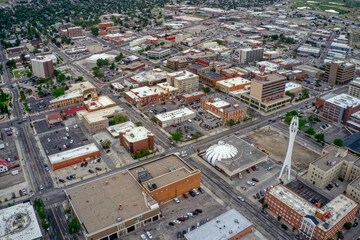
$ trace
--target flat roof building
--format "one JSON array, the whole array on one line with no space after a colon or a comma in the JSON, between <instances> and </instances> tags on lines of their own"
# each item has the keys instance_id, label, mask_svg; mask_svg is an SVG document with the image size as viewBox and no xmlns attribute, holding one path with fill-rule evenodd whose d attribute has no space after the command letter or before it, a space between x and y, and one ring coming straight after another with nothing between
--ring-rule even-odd
<instances>
[{"instance_id":1,"label":"flat roof building","mask_svg":"<svg viewBox=\"0 0 360 240\"><path fill-rule=\"evenodd\" d=\"M360 78L357 78L350 82L348 92L348 94L352 96L360 99Z\"/></svg>"},{"instance_id":2,"label":"flat roof building","mask_svg":"<svg viewBox=\"0 0 360 240\"><path fill-rule=\"evenodd\" d=\"M53 170L57 170L65 167L80 163L84 161L88 161L95 158L100 157L100 152L99 150L94 143L93 143L86 145L76 148L68 150L51 155L47 156L52 166Z\"/></svg>"},{"instance_id":3,"label":"flat roof building","mask_svg":"<svg viewBox=\"0 0 360 240\"><path fill-rule=\"evenodd\" d=\"M156 120L157 118L157 122L161 127L165 128L173 124L177 124L188 120L196 117L196 113L188 108L180 108L172 111L159 114L155 115Z\"/></svg>"},{"instance_id":4,"label":"flat roof building","mask_svg":"<svg viewBox=\"0 0 360 240\"><path fill-rule=\"evenodd\" d=\"M300 56L307 56L320 57L320 48L313 47L309 45L304 45L300 46L297 50L297 55Z\"/></svg>"},{"instance_id":5,"label":"flat roof building","mask_svg":"<svg viewBox=\"0 0 360 240\"><path fill-rule=\"evenodd\" d=\"M312 66L306 65L298 65L300 66L296 66L292 69L296 70L300 70L307 74L308 76L313 78L320 79L320 78L324 73L324 71L320 69L316 68Z\"/></svg>"},{"instance_id":6,"label":"flat roof building","mask_svg":"<svg viewBox=\"0 0 360 240\"><path fill-rule=\"evenodd\" d=\"M46 59L42 56L38 56L34 59L31 59L32 73L33 71L34 76L41 78L53 78L54 76L54 70L53 61L50 59Z\"/></svg>"},{"instance_id":7,"label":"flat roof building","mask_svg":"<svg viewBox=\"0 0 360 240\"><path fill-rule=\"evenodd\" d=\"M210 71L212 72L207 72L200 74L199 75L200 80L201 80L210 85L214 87L216 86L216 82L221 80L225 80L226 78L225 76L219 73L214 72Z\"/></svg>"},{"instance_id":8,"label":"flat roof building","mask_svg":"<svg viewBox=\"0 0 360 240\"><path fill-rule=\"evenodd\" d=\"M136 126L134 127L129 127L131 128L124 129L119 132L120 144L122 146L134 157L136 158L136 154L139 154L144 151L155 150L154 135L152 132L141 126L137 127Z\"/></svg>"},{"instance_id":9,"label":"flat roof building","mask_svg":"<svg viewBox=\"0 0 360 240\"><path fill-rule=\"evenodd\" d=\"M355 64L343 61L334 61L330 62L325 63L325 70L324 79L328 82L333 85L342 85L347 84L353 80L354 79L355 69Z\"/></svg>"},{"instance_id":10,"label":"flat roof building","mask_svg":"<svg viewBox=\"0 0 360 240\"><path fill-rule=\"evenodd\" d=\"M129 79L135 83L138 84L139 87L146 85L154 85L157 83L159 83L165 81L166 79L167 72L164 71L160 69L154 69L149 71L145 71L135 74L135 75L130 77Z\"/></svg>"},{"instance_id":11,"label":"flat roof building","mask_svg":"<svg viewBox=\"0 0 360 240\"><path fill-rule=\"evenodd\" d=\"M78 219L83 230L84 237L88 240L103 239L117 239L160 218L159 204L154 200L149 195L127 170L126 171L115 173L65 190L66 194L74 213Z\"/></svg>"},{"instance_id":12,"label":"flat roof building","mask_svg":"<svg viewBox=\"0 0 360 240\"><path fill-rule=\"evenodd\" d=\"M220 240L218 239L227 240L238 239L242 237L252 231L253 225L250 221L237 211L235 209L231 209L201 226L192 231L185 234L185 240L197 240L201 239L212 240Z\"/></svg>"},{"instance_id":13,"label":"flat roof building","mask_svg":"<svg viewBox=\"0 0 360 240\"><path fill-rule=\"evenodd\" d=\"M39 225L33 206L28 202L26 203L20 203L16 205L9 207L1 209L0 212L1 217L0 220L0 239L5 240L25 239L28 240L38 240L43 239L42 232Z\"/></svg>"},{"instance_id":14,"label":"flat roof building","mask_svg":"<svg viewBox=\"0 0 360 240\"><path fill-rule=\"evenodd\" d=\"M216 82L216 88L217 88L221 91L227 93L231 93L229 92L240 90L245 88L245 89L250 87L251 83L250 81L241 77L237 77L228 79L225 80L221 80Z\"/></svg>"},{"instance_id":15,"label":"flat roof building","mask_svg":"<svg viewBox=\"0 0 360 240\"><path fill-rule=\"evenodd\" d=\"M190 93L196 91L199 87L199 76L195 74L188 71L177 71L179 72L168 73L167 76L167 82L172 86L178 89L178 93L181 94Z\"/></svg>"},{"instance_id":16,"label":"flat roof building","mask_svg":"<svg viewBox=\"0 0 360 240\"><path fill-rule=\"evenodd\" d=\"M150 50L146 52L145 52L147 56L148 57L150 58L154 58L159 59L167 56L171 54L171 50L168 48L158 48L156 49Z\"/></svg>"},{"instance_id":17,"label":"flat roof building","mask_svg":"<svg viewBox=\"0 0 360 240\"><path fill-rule=\"evenodd\" d=\"M239 50L239 63L243 64L244 63L256 62L261 60L263 58L264 50L263 48L245 48Z\"/></svg>"},{"instance_id":18,"label":"flat roof building","mask_svg":"<svg viewBox=\"0 0 360 240\"><path fill-rule=\"evenodd\" d=\"M133 122L129 121L126 122L114 125L107 127L107 131L111 134L113 138L119 138L119 134L122 130L123 131L133 128L131 127L135 127L135 124Z\"/></svg>"}]
</instances>

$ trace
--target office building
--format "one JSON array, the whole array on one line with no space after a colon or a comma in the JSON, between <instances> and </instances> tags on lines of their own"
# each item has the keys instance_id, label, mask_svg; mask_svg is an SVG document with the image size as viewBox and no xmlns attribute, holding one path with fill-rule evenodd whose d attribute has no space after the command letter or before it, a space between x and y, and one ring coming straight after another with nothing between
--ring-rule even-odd
<instances>
[{"instance_id":1,"label":"office building","mask_svg":"<svg viewBox=\"0 0 360 240\"><path fill-rule=\"evenodd\" d=\"M332 62L327 62L325 65L325 69L324 80L328 82L333 85L342 85L350 83L354 78L355 70L355 64L349 63L350 62L338 61L334 61Z\"/></svg>"},{"instance_id":2,"label":"office building","mask_svg":"<svg viewBox=\"0 0 360 240\"><path fill-rule=\"evenodd\" d=\"M259 61L263 58L264 50L263 48L246 48L244 49L240 49L239 52L239 63L244 64L242 63L247 63Z\"/></svg>"},{"instance_id":3,"label":"office building","mask_svg":"<svg viewBox=\"0 0 360 240\"><path fill-rule=\"evenodd\" d=\"M345 223L353 220L359 208L359 204L350 198L342 194L340 194L325 205L320 208L320 203L316 206L307 200L303 198L282 184L278 184L266 192L264 201L268 206L268 210L272 211L276 216L280 216L282 220L299 231L305 239L323 240L327 240L336 236L337 232L343 229Z\"/></svg>"},{"instance_id":4,"label":"office building","mask_svg":"<svg viewBox=\"0 0 360 240\"><path fill-rule=\"evenodd\" d=\"M119 132L120 144L122 146L133 156L137 155L136 154L146 150L154 150L155 146L154 141L154 134L150 131L145 128L145 127L140 126L138 127L133 127L126 129L123 130Z\"/></svg>"},{"instance_id":5,"label":"office building","mask_svg":"<svg viewBox=\"0 0 360 240\"><path fill-rule=\"evenodd\" d=\"M328 121L341 123L346 124L349 119L351 115L359 111L360 111L360 99L357 98L344 93L337 95L333 93L328 93L321 96L316 99L315 106L319 111L318 116Z\"/></svg>"},{"instance_id":6,"label":"office building","mask_svg":"<svg viewBox=\"0 0 360 240\"><path fill-rule=\"evenodd\" d=\"M171 50L168 48L160 48L156 49L150 50L146 52L147 57L152 58L154 58L159 59L167 56L171 54Z\"/></svg>"},{"instance_id":7,"label":"office building","mask_svg":"<svg viewBox=\"0 0 360 240\"><path fill-rule=\"evenodd\" d=\"M208 66L196 63L189 65L186 67L192 71L197 74L204 73L210 71L210 67Z\"/></svg>"},{"instance_id":8,"label":"office building","mask_svg":"<svg viewBox=\"0 0 360 240\"><path fill-rule=\"evenodd\" d=\"M34 59L31 59L32 71L34 75L35 76L41 78L53 78L54 76L54 72L53 61L50 59L46 59L42 56L38 56Z\"/></svg>"},{"instance_id":9,"label":"office building","mask_svg":"<svg viewBox=\"0 0 360 240\"><path fill-rule=\"evenodd\" d=\"M180 108L172 111L159 114L155 115L156 120L157 118L157 122L161 127L165 128L171 125L180 123L196 117L196 113L191 110L187 108Z\"/></svg>"},{"instance_id":10,"label":"office building","mask_svg":"<svg viewBox=\"0 0 360 240\"><path fill-rule=\"evenodd\" d=\"M225 93L230 93L230 92L249 88L251 83L249 80L240 77L236 77L234 78L227 79L225 80L221 80L216 82L216 88Z\"/></svg>"},{"instance_id":11,"label":"office building","mask_svg":"<svg viewBox=\"0 0 360 240\"><path fill-rule=\"evenodd\" d=\"M196 91L199 87L199 76L195 74L188 71L181 71L177 72L169 73L167 75L167 82L172 86L178 89L178 93L181 94L190 93Z\"/></svg>"},{"instance_id":12,"label":"office building","mask_svg":"<svg viewBox=\"0 0 360 240\"><path fill-rule=\"evenodd\" d=\"M351 182L360 175L360 158L350 152L345 148L333 145L329 145L322 150L321 156L310 164L307 172L306 180L313 185L321 189L325 188L328 184L337 179L341 179L343 181Z\"/></svg>"},{"instance_id":13,"label":"office building","mask_svg":"<svg viewBox=\"0 0 360 240\"><path fill-rule=\"evenodd\" d=\"M62 168L81 163L81 162L86 161L92 160L97 158L100 157L100 152L99 150L94 143L93 143L86 145L57 153L52 155L49 155L48 158L52 167L54 171Z\"/></svg>"},{"instance_id":14,"label":"office building","mask_svg":"<svg viewBox=\"0 0 360 240\"><path fill-rule=\"evenodd\" d=\"M350 82L348 92L348 94L352 96L360 99L360 78L357 78Z\"/></svg>"},{"instance_id":15,"label":"office building","mask_svg":"<svg viewBox=\"0 0 360 240\"><path fill-rule=\"evenodd\" d=\"M117 239L150 223L160 219L160 212L158 203L149 195L127 170L102 177L92 181L64 190L74 214L77 218L80 224L85 239L89 240L102 239L100 240Z\"/></svg>"},{"instance_id":16,"label":"office building","mask_svg":"<svg viewBox=\"0 0 360 240\"><path fill-rule=\"evenodd\" d=\"M21 240L19 239L34 240L39 240L43 239L42 232L36 215L33 207L30 202L23 203L19 203L13 206L8 207L0 210L0 239L5 240L10 240L14 239Z\"/></svg>"},{"instance_id":17,"label":"office building","mask_svg":"<svg viewBox=\"0 0 360 240\"><path fill-rule=\"evenodd\" d=\"M300 56L305 57L307 56L320 57L321 50L319 49L321 48L313 47L310 45L301 45L297 50L297 55Z\"/></svg>"},{"instance_id":18,"label":"office building","mask_svg":"<svg viewBox=\"0 0 360 240\"><path fill-rule=\"evenodd\" d=\"M206 112L210 113L211 115L225 123L230 120L234 120L235 122L243 120L247 114L247 107L243 104L229 97L228 96L226 100L224 95L220 94L215 94L211 95L208 95L202 98L201 97L200 105L202 109Z\"/></svg>"},{"instance_id":19,"label":"office building","mask_svg":"<svg viewBox=\"0 0 360 240\"><path fill-rule=\"evenodd\" d=\"M114 139L117 138L119 138L119 133L122 132L123 132L136 126L135 125L133 122L129 121L126 122L114 125L107 127L107 131L111 134Z\"/></svg>"},{"instance_id":20,"label":"office building","mask_svg":"<svg viewBox=\"0 0 360 240\"><path fill-rule=\"evenodd\" d=\"M144 71L136 74L130 77L129 79L140 87L144 86L145 85L150 85L148 86L154 85L161 82L166 81L167 72L164 71L158 68L148 71Z\"/></svg>"},{"instance_id":21,"label":"office building","mask_svg":"<svg viewBox=\"0 0 360 240\"><path fill-rule=\"evenodd\" d=\"M78 37L83 35L82 31L82 27L70 27L72 28L68 28L66 31L66 36L71 38L74 37Z\"/></svg>"},{"instance_id":22,"label":"office building","mask_svg":"<svg viewBox=\"0 0 360 240\"><path fill-rule=\"evenodd\" d=\"M128 170L133 177L138 181L146 192L155 200L160 204L168 201L185 193L187 193L192 189L200 187L201 175L200 170L194 168L175 155L170 155L145 163L139 165Z\"/></svg>"},{"instance_id":23,"label":"office building","mask_svg":"<svg viewBox=\"0 0 360 240\"><path fill-rule=\"evenodd\" d=\"M232 240L239 239L252 231L254 225L235 209L231 209L224 213L192 231L189 232L184 235L184 240L197 240L201 239L212 240L220 240L218 239L227 240Z\"/></svg>"},{"instance_id":24,"label":"office building","mask_svg":"<svg viewBox=\"0 0 360 240\"><path fill-rule=\"evenodd\" d=\"M216 82L218 81L225 80L226 78L225 76L219 73L210 71L212 72L207 72L200 74L199 75L199 79L205 83L214 87L216 86Z\"/></svg>"}]
</instances>

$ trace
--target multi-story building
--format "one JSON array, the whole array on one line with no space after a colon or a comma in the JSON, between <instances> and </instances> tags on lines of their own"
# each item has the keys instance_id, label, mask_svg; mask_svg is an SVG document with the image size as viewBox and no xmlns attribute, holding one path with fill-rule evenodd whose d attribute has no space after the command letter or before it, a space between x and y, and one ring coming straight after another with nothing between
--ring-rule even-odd
<instances>
[{"instance_id":1,"label":"multi-story building","mask_svg":"<svg viewBox=\"0 0 360 240\"><path fill-rule=\"evenodd\" d=\"M70 27L72 28L68 28L66 31L66 35L71 38L72 37L78 37L83 35L82 31L82 27Z\"/></svg>"},{"instance_id":2,"label":"multi-story building","mask_svg":"<svg viewBox=\"0 0 360 240\"><path fill-rule=\"evenodd\" d=\"M296 193L281 184L278 184L266 192L264 202L268 205L268 209L273 212L276 216L280 216L282 220L299 231L306 239L323 240L327 240L332 238L343 228L345 223L353 220L359 208L359 204L352 199L342 194L337 196L325 205L320 208L321 202L316 206Z\"/></svg>"},{"instance_id":3,"label":"multi-story building","mask_svg":"<svg viewBox=\"0 0 360 240\"><path fill-rule=\"evenodd\" d=\"M308 182L321 189L325 188L325 187L335 179L339 178L346 181L351 182L360 175L360 158L357 156L349 152L347 149L333 145L329 145L323 149L320 157L311 163L310 163L307 174L306 179Z\"/></svg>"},{"instance_id":4,"label":"multi-story building","mask_svg":"<svg viewBox=\"0 0 360 240\"><path fill-rule=\"evenodd\" d=\"M150 131L145 128L145 127L140 126L138 127L133 127L119 132L120 144L122 146L133 156L134 156L138 153L140 153L145 150L153 150L155 146L154 141L154 134Z\"/></svg>"},{"instance_id":5,"label":"multi-story building","mask_svg":"<svg viewBox=\"0 0 360 240\"><path fill-rule=\"evenodd\" d=\"M210 71L212 72L207 72L200 74L199 75L200 80L207 84L212 85L210 86L215 87L217 81L225 80L226 78L225 76L219 73L214 72Z\"/></svg>"},{"instance_id":6,"label":"multi-story building","mask_svg":"<svg viewBox=\"0 0 360 240\"><path fill-rule=\"evenodd\" d=\"M251 82L248 80L240 77L237 77L228 79L224 80L218 81L216 83L216 88L225 93L230 93L230 92L239 90L250 87Z\"/></svg>"},{"instance_id":7,"label":"multi-story building","mask_svg":"<svg viewBox=\"0 0 360 240\"><path fill-rule=\"evenodd\" d=\"M350 82L348 92L348 94L352 96L360 99L360 78L357 78Z\"/></svg>"},{"instance_id":8,"label":"multi-story building","mask_svg":"<svg viewBox=\"0 0 360 240\"><path fill-rule=\"evenodd\" d=\"M34 76L41 78L53 78L54 76L54 72L53 61L50 59L46 59L42 56L38 56L34 59L31 59L32 69Z\"/></svg>"},{"instance_id":9,"label":"multi-story building","mask_svg":"<svg viewBox=\"0 0 360 240\"><path fill-rule=\"evenodd\" d=\"M357 98L344 93L337 95L333 93L328 93L317 98L315 103L315 107L319 110L318 116L329 121L338 122L343 124L347 124L347 122L350 118L351 115L359 111L360 111L360 99Z\"/></svg>"},{"instance_id":10,"label":"multi-story building","mask_svg":"<svg viewBox=\"0 0 360 240\"><path fill-rule=\"evenodd\" d=\"M197 74L204 73L210 71L210 67L208 66L196 63L189 65L186 67L191 70Z\"/></svg>"},{"instance_id":11,"label":"multi-story building","mask_svg":"<svg viewBox=\"0 0 360 240\"><path fill-rule=\"evenodd\" d=\"M338 61L335 61L331 62L327 62L325 65L325 70L324 79L331 84L336 85L342 85L346 84L350 82L354 79L355 69L355 64L349 63L350 62Z\"/></svg>"},{"instance_id":12,"label":"multi-story building","mask_svg":"<svg viewBox=\"0 0 360 240\"><path fill-rule=\"evenodd\" d=\"M199 76L195 74L188 71L181 71L177 72L169 73L167 75L167 82L172 86L178 89L178 93L180 94L189 93L196 91L199 87Z\"/></svg>"},{"instance_id":13,"label":"multi-story building","mask_svg":"<svg viewBox=\"0 0 360 240\"><path fill-rule=\"evenodd\" d=\"M246 63L254 62L259 61L263 58L264 49L262 48L246 48L244 49L240 49L239 52L239 61L241 64Z\"/></svg>"},{"instance_id":14,"label":"multi-story building","mask_svg":"<svg viewBox=\"0 0 360 240\"><path fill-rule=\"evenodd\" d=\"M320 48L314 47L313 47L310 45L301 45L297 50L297 54L298 56L302 56L306 57L307 56L320 57L320 52L321 54Z\"/></svg>"},{"instance_id":15,"label":"multi-story building","mask_svg":"<svg viewBox=\"0 0 360 240\"><path fill-rule=\"evenodd\" d=\"M129 79L140 87L146 85L154 85L161 82L166 81L167 72L164 71L158 68L149 71L145 71L138 73L133 76L132 75Z\"/></svg>"},{"instance_id":16,"label":"multi-story building","mask_svg":"<svg viewBox=\"0 0 360 240\"><path fill-rule=\"evenodd\" d=\"M171 54L171 50L168 48L160 48L156 49L150 50L146 52L147 57L151 58L155 58L157 59L165 57Z\"/></svg>"},{"instance_id":17,"label":"multi-story building","mask_svg":"<svg viewBox=\"0 0 360 240\"><path fill-rule=\"evenodd\" d=\"M223 95L217 94L213 95L208 95L202 98L200 102L200 105L203 110L209 113L225 123L229 121L230 120L234 120L235 122L243 120L246 117L247 113L247 107L241 103L236 101L231 98L227 98L226 100L222 99Z\"/></svg>"},{"instance_id":18,"label":"multi-story building","mask_svg":"<svg viewBox=\"0 0 360 240\"><path fill-rule=\"evenodd\" d=\"M165 112L160 114L155 115L156 120L157 118L157 123L162 127L164 128L174 124L176 125L177 124L188 120L196 117L196 113L191 110L187 108L180 108L169 112Z\"/></svg>"},{"instance_id":19,"label":"multi-story building","mask_svg":"<svg viewBox=\"0 0 360 240\"><path fill-rule=\"evenodd\" d=\"M313 78L320 79L324 73L325 72L317 68L307 65L299 65L292 68L295 70L299 70L303 72L308 75L308 76Z\"/></svg>"}]
</instances>

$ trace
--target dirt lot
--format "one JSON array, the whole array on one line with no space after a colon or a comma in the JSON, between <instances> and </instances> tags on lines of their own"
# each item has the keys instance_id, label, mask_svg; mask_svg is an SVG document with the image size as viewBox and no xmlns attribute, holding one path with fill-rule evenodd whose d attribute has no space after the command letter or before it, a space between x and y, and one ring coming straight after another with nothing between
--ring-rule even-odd
<instances>
[{"instance_id":1,"label":"dirt lot","mask_svg":"<svg viewBox=\"0 0 360 240\"><path fill-rule=\"evenodd\" d=\"M264 128L254 132L247 137L255 144L260 147L265 149L269 154L270 158L277 162L283 162L286 155L288 144L288 137L281 134L273 129ZM298 166L300 171L306 170L310 162L314 161L320 155L303 146L295 141L292 157L292 166Z\"/></svg>"}]
</instances>

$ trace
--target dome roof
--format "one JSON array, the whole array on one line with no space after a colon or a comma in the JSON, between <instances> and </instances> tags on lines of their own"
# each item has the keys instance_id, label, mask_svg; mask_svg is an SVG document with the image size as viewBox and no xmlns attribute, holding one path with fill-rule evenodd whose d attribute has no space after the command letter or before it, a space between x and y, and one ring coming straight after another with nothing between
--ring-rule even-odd
<instances>
[{"instance_id":1,"label":"dome roof","mask_svg":"<svg viewBox=\"0 0 360 240\"><path fill-rule=\"evenodd\" d=\"M229 159L237 155L238 151L237 148L232 145L226 143L222 141L219 141L217 144L213 145L209 148L207 150L205 156L207 161L213 165L214 167L216 161L220 161L224 159Z\"/></svg>"}]
</instances>

